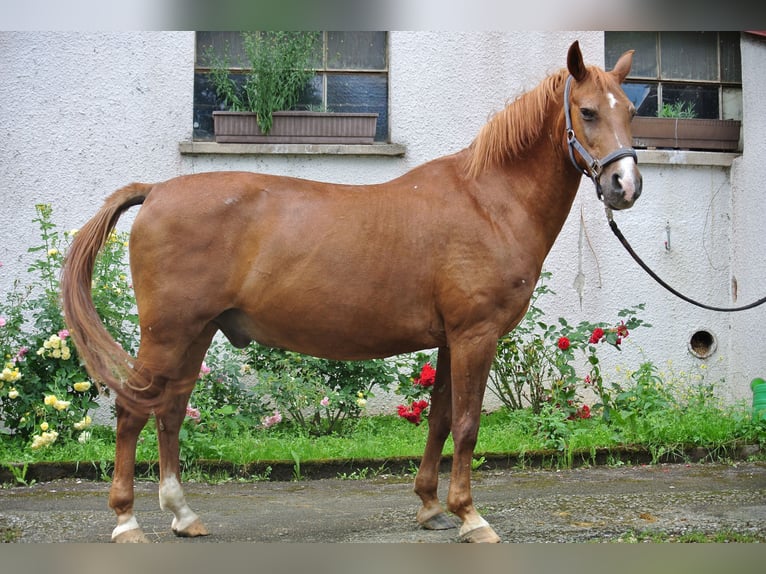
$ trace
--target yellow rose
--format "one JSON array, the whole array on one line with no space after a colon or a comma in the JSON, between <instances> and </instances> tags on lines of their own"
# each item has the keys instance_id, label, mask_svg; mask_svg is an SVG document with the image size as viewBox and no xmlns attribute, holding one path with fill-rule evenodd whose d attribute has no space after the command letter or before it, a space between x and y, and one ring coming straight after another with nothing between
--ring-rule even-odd
<instances>
[{"instance_id":1,"label":"yellow rose","mask_svg":"<svg viewBox=\"0 0 766 574\"><path fill-rule=\"evenodd\" d=\"M44 404L47 406L52 406L56 403L58 399L55 395L46 395L44 399Z\"/></svg>"},{"instance_id":2,"label":"yellow rose","mask_svg":"<svg viewBox=\"0 0 766 574\"><path fill-rule=\"evenodd\" d=\"M56 400L56 401L53 405L54 408L59 411L62 411L66 409L71 405L70 401Z\"/></svg>"},{"instance_id":3,"label":"yellow rose","mask_svg":"<svg viewBox=\"0 0 766 574\"><path fill-rule=\"evenodd\" d=\"M42 431L47 431L49 427L49 424L46 422L42 422L40 426L40 427Z\"/></svg>"},{"instance_id":4,"label":"yellow rose","mask_svg":"<svg viewBox=\"0 0 766 574\"><path fill-rule=\"evenodd\" d=\"M88 381L84 381L80 382L74 383L73 387L75 391L80 392L84 392L88 391L91 387L91 383Z\"/></svg>"},{"instance_id":5,"label":"yellow rose","mask_svg":"<svg viewBox=\"0 0 766 574\"><path fill-rule=\"evenodd\" d=\"M77 430L83 430L89 427L92 421L91 417L86 415L82 420L78 422L73 424L73 427Z\"/></svg>"},{"instance_id":6,"label":"yellow rose","mask_svg":"<svg viewBox=\"0 0 766 574\"><path fill-rule=\"evenodd\" d=\"M64 347L61 351L61 359L63 360L67 360L71 358L71 352L68 347Z\"/></svg>"},{"instance_id":7,"label":"yellow rose","mask_svg":"<svg viewBox=\"0 0 766 574\"><path fill-rule=\"evenodd\" d=\"M48 250L48 255L50 256L54 256L58 254L59 252L59 250L54 248Z\"/></svg>"},{"instance_id":8,"label":"yellow rose","mask_svg":"<svg viewBox=\"0 0 766 574\"><path fill-rule=\"evenodd\" d=\"M57 349L54 349L51 354L52 357L57 359L60 358L61 358L62 354L61 350Z\"/></svg>"},{"instance_id":9,"label":"yellow rose","mask_svg":"<svg viewBox=\"0 0 766 574\"><path fill-rule=\"evenodd\" d=\"M9 391L8 396L10 399L15 399L19 397L19 393L18 392L15 388L11 388Z\"/></svg>"},{"instance_id":10,"label":"yellow rose","mask_svg":"<svg viewBox=\"0 0 766 574\"><path fill-rule=\"evenodd\" d=\"M367 401L366 400L362 398L358 398L356 401L357 406L361 408L365 408Z\"/></svg>"},{"instance_id":11,"label":"yellow rose","mask_svg":"<svg viewBox=\"0 0 766 574\"><path fill-rule=\"evenodd\" d=\"M59 434L55 431L48 432L43 432L42 435L33 435L33 442L30 448L35 449L52 444L57 438Z\"/></svg>"}]
</instances>

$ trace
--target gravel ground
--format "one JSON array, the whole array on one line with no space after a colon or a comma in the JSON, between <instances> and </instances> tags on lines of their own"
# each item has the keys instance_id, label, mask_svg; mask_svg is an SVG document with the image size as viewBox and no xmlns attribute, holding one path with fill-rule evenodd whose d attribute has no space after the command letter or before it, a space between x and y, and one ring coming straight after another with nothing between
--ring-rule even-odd
<instances>
[{"instance_id":1,"label":"gravel ground","mask_svg":"<svg viewBox=\"0 0 766 574\"><path fill-rule=\"evenodd\" d=\"M651 532L673 537L694 532L709 534L727 531L754 536L766 542L766 462L741 462L724 465L708 463L583 468L568 470L496 470L475 472L474 500L477 507L505 542L570 542L631 540L631 534ZM170 530L171 514L159 510L156 482L136 483L136 510L139 521L151 541L190 544L218 542L455 542L458 530L424 531L413 520L419 505L411 487L411 479L387 474L362 480L321 479L296 482L230 482L221 484L185 483L186 500L208 526L211 536L195 539L176 538ZM79 479L64 479L21 487L0 488L0 531L7 542L108 542L116 519L107 505L108 483ZM439 488L445 499L447 480L445 474Z\"/></svg>"}]
</instances>

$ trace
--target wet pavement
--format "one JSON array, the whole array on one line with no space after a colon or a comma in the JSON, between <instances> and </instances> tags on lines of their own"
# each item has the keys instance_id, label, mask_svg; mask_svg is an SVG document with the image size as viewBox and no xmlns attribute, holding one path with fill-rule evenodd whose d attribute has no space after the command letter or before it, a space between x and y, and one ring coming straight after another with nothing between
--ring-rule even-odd
<instances>
[{"instance_id":1,"label":"wet pavement","mask_svg":"<svg viewBox=\"0 0 766 574\"><path fill-rule=\"evenodd\" d=\"M728 464L703 463L581 468L566 470L489 470L475 472L474 503L505 542L571 542L629 540L630 533L659 532L672 537L694 532L710 534L727 531L756 536L766 542L766 462L739 462ZM170 529L172 515L159 509L156 482L136 482L136 516L151 541L190 544L225 542L454 542L458 530L426 531L419 528L414 517L420 503L412 491L412 476L380 475L362 480L334 479L273 482L184 483L187 502L201 516L212 535L196 539L175 538ZM0 532L8 542L108 542L116 519L107 505L109 483L71 478L35 484L29 487L7 487L0 489ZM445 500L448 475L442 475L440 495Z\"/></svg>"}]
</instances>

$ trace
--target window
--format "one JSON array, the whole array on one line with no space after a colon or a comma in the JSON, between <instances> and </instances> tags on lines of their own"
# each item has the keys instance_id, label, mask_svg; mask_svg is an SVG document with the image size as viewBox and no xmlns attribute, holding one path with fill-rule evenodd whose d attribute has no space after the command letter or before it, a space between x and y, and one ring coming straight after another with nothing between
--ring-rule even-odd
<instances>
[{"instance_id":1,"label":"window","mask_svg":"<svg viewBox=\"0 0 766 574\"><path fill-rule=\"evenodd\" d=\"M639 116L664 116L669 114L671 108L687 112L687 117L742 120L742 89L740 47L740 34L736 32L605 32L605 57L607 70L613 66L621 54L630 49L635 50L631 72L622 87L637 109Z\"/></svg>"},{"instance_id":2,"label":"window","mask_svg":"<svg viewBox=\"0 0 766 574\"><path fill-rule=\"evenodd\" d=\"M298 109L325 109L337 112L353 112L378 113L375 141L388 140L388 34L384 32L323 32L321 43L314 58L315 75L301 98ZM227 50L234 79L244 71L244 50L240 32L197 32L195 56L193 139L198 140L213 140L212 112L221 107L207 76L209 63L205 61L205 53L209 45L222 56Z\"/></svg>"}]
</instances>

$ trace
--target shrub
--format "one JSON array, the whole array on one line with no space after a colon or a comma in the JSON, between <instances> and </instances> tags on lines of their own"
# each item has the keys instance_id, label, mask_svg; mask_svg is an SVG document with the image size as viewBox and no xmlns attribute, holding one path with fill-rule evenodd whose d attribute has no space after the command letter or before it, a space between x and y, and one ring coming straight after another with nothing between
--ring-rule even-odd
<instances>
[{"instance_id":1,"label":"shrub","mask_svg":"<svg viewBox=\"0 0 766 574\"><path fill-rule=\"evenodd\" d=\"M22 287L17 280L12 290L0 304L0 351L4 360L0 382L0 418L8 433L32 441L31 446L37 448L48 445L59 438L87 439L86 429L91 423L90 410L96 406L97 387L90 380L68 336L59 304L59 276L63 262L63 254L76 231L61 233L51 221L52 210L48 204L36 205L37 217L33 220L40 228L41 243L27 251L38 255L28 270L33 278L29 285ZM93 287L94 299L108 329L127 349L134 350L137 340L137 318L133 312L134 301L123 262L127 246L127 236L112 233L96 266Z\"/></svg>"},{"instance_id":2,"label":"shrub","mask_svg":"<svg viewBox=\"0 0 766 574\"><path fill-rule=\"evenodd\" d=\"M358 418L363 412L369 399L374 396L372 390L375 386L386 391L395 378L391 364L382 359L363 361L342 361L322 359L256 344L252 344L248 349L250 365L258 377L257 391L270 398L275 408L273 415L263 420L264 426L271 426L281 421L283 412L295 426L313 435L325 435L341 430L344 422Z\"/></svg>"}]
</instances>

